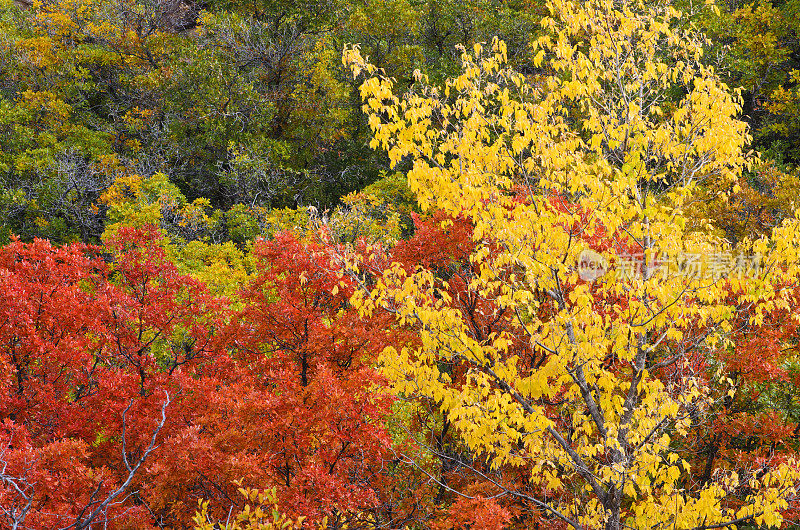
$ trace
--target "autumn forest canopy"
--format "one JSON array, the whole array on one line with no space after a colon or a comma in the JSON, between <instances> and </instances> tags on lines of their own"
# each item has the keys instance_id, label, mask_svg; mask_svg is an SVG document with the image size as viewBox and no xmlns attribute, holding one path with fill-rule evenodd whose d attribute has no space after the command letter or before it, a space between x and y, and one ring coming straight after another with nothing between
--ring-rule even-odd
<instances>
[{"instance_id":1,"label":"autumn forest canopy","mask_svg":"<svg viewBox=\"0 0 800 530\"><path fill-rule=\"evenodd\" d=\"M681 530L800 528L800 150L800 0L711 1L589 0L0 0L0 529L400 529Z\"/></svg>"}]
</instances>

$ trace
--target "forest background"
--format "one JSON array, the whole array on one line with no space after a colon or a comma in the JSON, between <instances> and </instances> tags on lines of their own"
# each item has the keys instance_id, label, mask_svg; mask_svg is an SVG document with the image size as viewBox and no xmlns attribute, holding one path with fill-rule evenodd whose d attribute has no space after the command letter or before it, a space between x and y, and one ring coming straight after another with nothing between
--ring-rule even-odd
<instances>
[{"instance_id":1,"label":"forest background","mask_svg":"<svg viewBox=\"0 0 800 530\"><path fill-rule=\"evenodd\" d=\"M800 437L795 201L800 191L800 2L673 3L595 2L412 0L222 2L67 0L0 3L0 318L0 528L212 528L214 524L320 525L330 528L720 528L798 525L796 456ZM648 139L665 122L680 124L684 102L703 89L718 143L696 157L699 178L677 175L666 148L651 161L613 135L635 122L612 109L630 89L613 90L611 77L583 76L576 54L603 32L588 22L600 12L613 22L609 33L628 43L603 58L634 56L654 67L657 109L637 133ZM623 293L591 289L574 277L577 239L595 251L618 257L646 239L633 226L681 226L671 250L760 251L765 273L748 288L715 278L713 289L686 283L679 294L652 291L646 279ZM460 177L424 180L419 160L449 161L447 109L418 103L443 99L435 87L451 86L492 132L455 157L512 181L469 183L479 200L448 187ZM530 128L565 149L529 144L514 151L522 161L548 155L573 161L558 169L544 162L520 172L492 162L509 103L489 87L517 85L520 101L551 107L541 92L564 94L540 123L531 107L513 108L530 116ZM568 242L553 237L561 265L524 252L543 248L513 233L515 224L487 206L497 200L505 213L524 205L549 211L550 236L562 228ZM629 206L637 215L601 210L599 198L607 190L656 197ZM533 325L563 327L581 361L550 362L565 355ZM642 301L654 321L633 326L633 300ZM534 272L541 262L563 275L552 287ZM462 138L471 130L467 111L452 114ZM414 110L439 116L420 128ZM527 174L578 173L562 181ZM593 329L581 309L607 321ZM609 73L609 64L596 59L589 69ZM405 108L386 94L409 93ZM595 98L593 78L612 99ZM575 41L569 54L559 48L560 39ZM642 46L652 37L666 45Z\"/></svg>"}]
</instances>

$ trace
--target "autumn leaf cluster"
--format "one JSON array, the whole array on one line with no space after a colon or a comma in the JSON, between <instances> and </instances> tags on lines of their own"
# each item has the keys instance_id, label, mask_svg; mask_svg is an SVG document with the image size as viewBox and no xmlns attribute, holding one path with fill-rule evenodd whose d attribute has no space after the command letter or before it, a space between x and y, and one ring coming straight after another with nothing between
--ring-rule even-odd
<instances>
[{"instance_id":1,"label":"autumn leaf cluster","mask_svg":"<svg viewBox=\"0 0 800 530\"><path fill-rule=\"evenodd\" d=\"M63 0L0 4L0 336L0 529L513 528L638 529L787 528L800 524L800 366L797 353L800 298L800 227L795 203L798 191L796 6L791 2L732 4L598 0L487 1L315 0L192 3L175 0ZM602 266L589 277L581 267L588 259Z\"/></svg>"}]
</instances>

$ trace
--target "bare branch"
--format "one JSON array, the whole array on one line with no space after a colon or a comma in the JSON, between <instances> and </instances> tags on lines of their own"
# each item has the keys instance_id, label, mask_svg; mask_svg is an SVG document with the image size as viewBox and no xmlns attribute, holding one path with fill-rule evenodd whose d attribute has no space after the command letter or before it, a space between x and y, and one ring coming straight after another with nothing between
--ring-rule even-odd
<instances>
[{"instance_id":1,"label":"bare branch","mask_svg":"<svg viewBox=\"0 0 800 530\"><path fill-rule=\"evenodd\" d=\"M68 526L62 528L61 530L67 530L71 529L78 530L88 529L92 523L96 519L101 515L114 500L125 492L132 482L135 475L150 454L157 448L156 439L166 422L166 408L172 402L168 392L164 391L166 397L161 407L161 419L159 423L153 431L149 445L138 459L134 465L130 464L127 453L127 426L126 415L132 405L132 400L123 412L122 442L123 446L123 460L128 470L128 475L122 484L115 490L108 494L104 500L92 511L84 519L83 512L78 516L75 522ZM86 508L88 509L93 503L90 501Z\"/></svg>"}]
</instances>

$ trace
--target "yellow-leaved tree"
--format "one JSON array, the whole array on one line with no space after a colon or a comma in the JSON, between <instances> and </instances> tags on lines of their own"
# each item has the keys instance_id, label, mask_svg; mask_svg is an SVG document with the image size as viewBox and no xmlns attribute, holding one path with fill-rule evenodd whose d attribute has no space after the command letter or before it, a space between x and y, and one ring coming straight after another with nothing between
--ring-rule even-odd
<instances>
[{"instance_id":1,"label":"yellow-leaved tree","mask_svg":"<svg viewBox=\"0 0 800 530\"><path fill-rule=\"evenodd\" d=\"M688 221L685 213L699 194L736 180L749 164L747 126L738 119L741 99L701 62L702 40L669 4L628 0L550 0L535 58L541 74L527 77L506 66L506 48L500 40L464 53L462 74L438 88L417 72L415 85L402 98L394 94L392 82L360 55L358 47L345 48L344 61L356 75L367 74L361 90L373 135L372 146L386 150L392 163L408 166L408 182L423 209L437 210L471 225L474 245L468 264L475 272L459 292L432 270L391 265L354 299L364 313L389 309L400 323L418 329L418 343L387 350L382 357L383 371L398 396L435 403L474 458L483 458L490 469L525 470L526 487L512 490L496 479L494 494L515 496L544 519L574 528L642 528L711 529L746 523L779 526L794 497L800 472L792 459L772 460L757 468L721 463L701 481L694 480L684 442L703 424L715 398L708 385L727 380L714 352L737 348L737 325L757 326L776 312L796 321L795 290L800 229L793 218L775 229L771 237L742 242L737 248ZM352 273L358 275L359 263L350 261Z\"/></svg>"}]
</instances>

